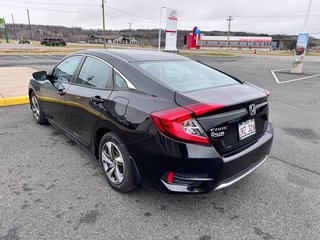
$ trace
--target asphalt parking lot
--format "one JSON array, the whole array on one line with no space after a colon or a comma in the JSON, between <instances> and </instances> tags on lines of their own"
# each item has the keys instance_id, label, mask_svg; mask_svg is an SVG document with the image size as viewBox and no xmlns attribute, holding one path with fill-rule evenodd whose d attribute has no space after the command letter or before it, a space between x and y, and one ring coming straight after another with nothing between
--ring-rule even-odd
<instances>
[{"instance_id":1,"label":"asphalt parking lot","mask_svg":"<svg viewBox=\"0 0 320 240\"><path fill-rule=\"evenodd\" d=\"M141 188L129 194L121 194L114 191L106 183L97 161L83 149L51 126L42 126L35 124L28 105L24 105L0 108L0 239L193 239L207 240L212 239L291 239L319 239L320 233L320 96L320 76L313 76L320 73L320 63L309 61L305 63L305 74L308 78L282 84L276 82L271 70L291 68L288 59L241 56L224 58L199 57L199 60L244 80L249 81L271 91L270 104L270 114L275 130L274 144L268 161L253 173L229 188L202 195L172 195ZM62 56L2 56L0 60L0 71L3 66L25 66L48 71ZM280 81L302 78L282 71L278 76Z\"/></svg>"}]
</instances>

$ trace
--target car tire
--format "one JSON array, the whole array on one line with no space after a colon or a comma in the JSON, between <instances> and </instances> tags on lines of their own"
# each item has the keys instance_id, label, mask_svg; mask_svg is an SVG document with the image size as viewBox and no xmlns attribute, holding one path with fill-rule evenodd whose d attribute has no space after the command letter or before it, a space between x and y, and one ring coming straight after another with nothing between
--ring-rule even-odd
<instances>
[{"instance_id":1,"label":"car tire","mask_svg":"<svg viewBox=\"0 0 320 240\"><path fill-rule=\"evenodd\" d=\"M47 122L45 115L42 110L39 103L38 99L34 92L32 92L30 96L30 102L31 108L35 121L39 124L46 124Z\"/></svg>"},{"instance_id":2,"label":"car tire","mask_svg":"<svg viewBox=\"0 0 320 240\"><path fill-rule=\"evenodd\" d=\"M136 184L134 171L136 170L127 150L127 149L119 137L113 132L109 132L103 136L100 142L99 147L99 158L102 168L104 174L107 180L111 187L120 192L130 192L136 188Z\"/></svg>"}]
</instances>

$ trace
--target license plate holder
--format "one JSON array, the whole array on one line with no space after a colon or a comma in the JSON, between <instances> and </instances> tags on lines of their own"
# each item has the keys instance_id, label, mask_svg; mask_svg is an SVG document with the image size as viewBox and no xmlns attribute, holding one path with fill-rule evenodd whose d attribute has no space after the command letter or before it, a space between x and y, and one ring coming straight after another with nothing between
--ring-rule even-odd
<instances>
[{"instance_id":1,"label":"license plate holder","mask_svg":"<svg viewBox=\"0 0 320 240\"><path fill-rule=\"evenodd\" d=\"M249 137L255 134L256 133L256 129L255 120L253 119L249 119L249 120L242 122L238 124L238 132L240 141Z\"/></svg>"}]
</instances>

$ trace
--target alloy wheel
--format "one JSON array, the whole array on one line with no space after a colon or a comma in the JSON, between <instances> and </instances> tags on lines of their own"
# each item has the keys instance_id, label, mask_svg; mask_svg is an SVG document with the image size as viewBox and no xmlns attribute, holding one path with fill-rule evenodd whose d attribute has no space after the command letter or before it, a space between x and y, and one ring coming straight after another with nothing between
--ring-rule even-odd
<instances>
[{"instance_id":1,"label":"alloy wheel","mask_svg":"<svg viewBox=\"0 0 320 240\"><path fill-rule=\"evenodd\" d=\"M116 144L110 141L108 141L103 145L101 155L102 153L102 162L104 170L107 176L111 182L115 184L119 184L123 181L124 177L124 164L123 157L119 149Z\"/></svg>"},{"instance_id":2,"label":"alloy wheel","mask_svg":"<svg viewBox=\"0 0 320 240\"><path fill-rule=\"evenodd\" d=\"M40 109L38 101L36 97L34 96L33 95L31 99L32 105L33 106L31 106L33 114L36 120L38 121L40 117Z\"/></svg>"}]
</instances>

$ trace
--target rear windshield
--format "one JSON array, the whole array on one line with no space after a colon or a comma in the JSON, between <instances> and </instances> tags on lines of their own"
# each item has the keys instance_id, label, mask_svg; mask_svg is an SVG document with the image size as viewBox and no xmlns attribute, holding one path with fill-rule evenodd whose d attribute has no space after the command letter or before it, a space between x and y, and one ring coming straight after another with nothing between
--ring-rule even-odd
<instances>
[{"instance_id":1,"label":"rear windshield","mask_svg":"<svg viewBox=\"0 0 320 240\"><path fill-rule=\"evenodd\" d=\"M217 87L234 84L239 84L239 82L232 78L220 72L202 64L195 61L154 61L152 62L142 62L138 63L138 66L142 71L173 89L177 91L184 92L209 88Z\"/></svg>"}]
</instances>

